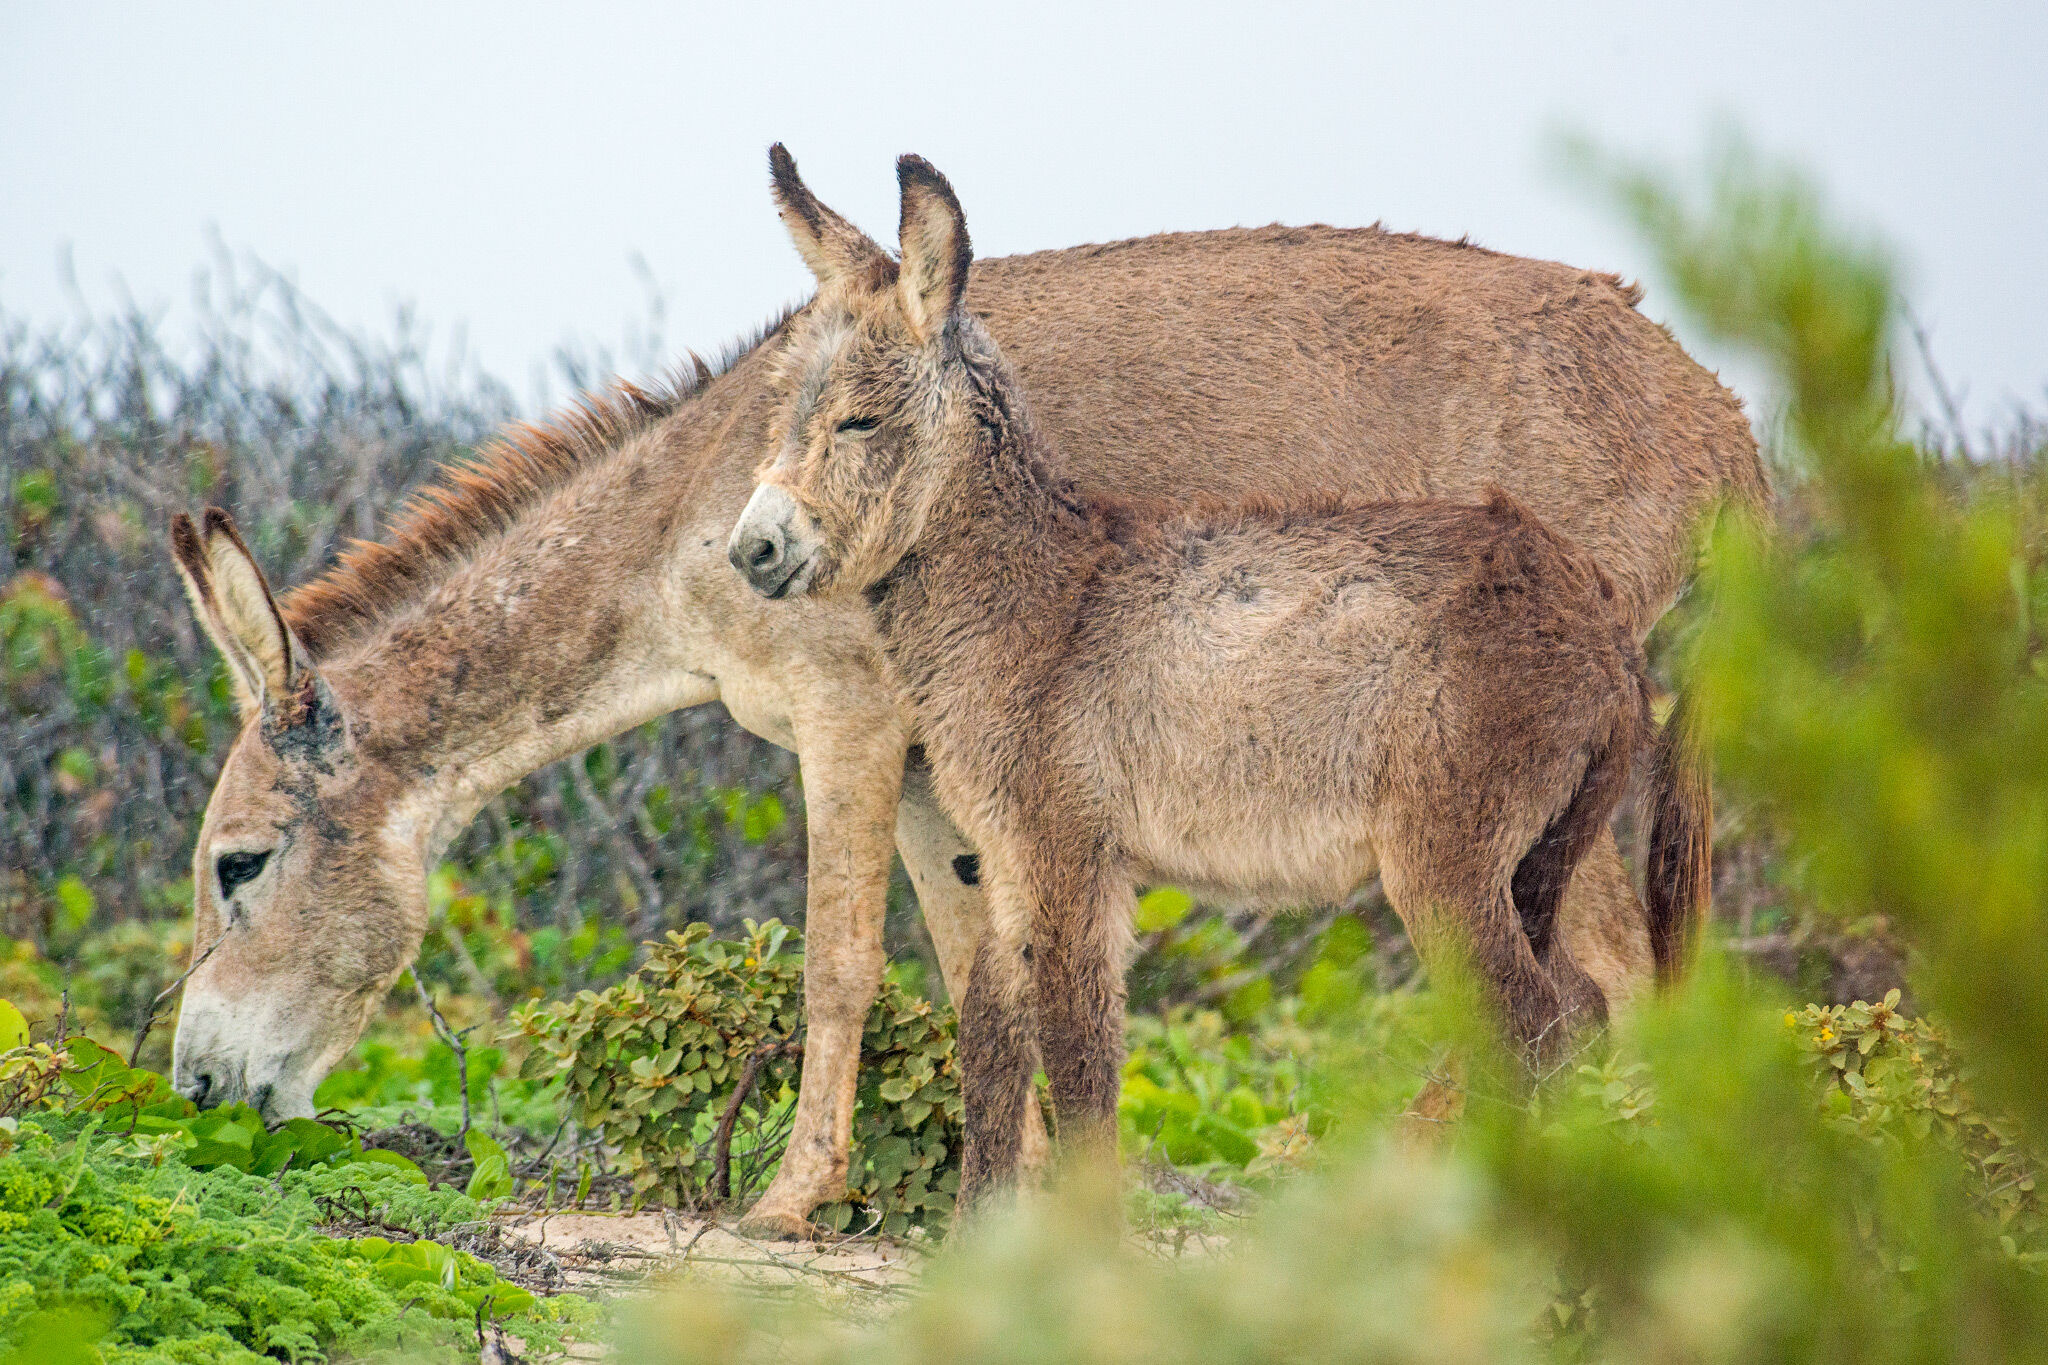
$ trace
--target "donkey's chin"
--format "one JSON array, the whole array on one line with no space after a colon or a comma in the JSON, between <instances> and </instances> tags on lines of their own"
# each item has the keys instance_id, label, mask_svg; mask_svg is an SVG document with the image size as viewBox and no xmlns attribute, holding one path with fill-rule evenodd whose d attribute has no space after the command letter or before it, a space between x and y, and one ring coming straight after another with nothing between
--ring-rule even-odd
<instances>
[{"instance_id":1,"label":"donkey's chin","mask_svg":"<svg viewBox=\"0 0 2048 1365\"><path fill-rule=\"evenodd\" d=\"M174 1041L172 1075L174 1089L203 1108L240 1103L252 1107L269 1123L315 1114L314 1091L333 1065L349 1048L305 1037L295 1045L283 1042L273 1020L260 1017L251 1021L243 1011L201 1002L196 1010L189 1002Z\"/></svg>"},{"instance_id":2,"label":"donkey's chin","mask_svg":"<svg viewBox=\"0 0 2048 1365\"><path fill-rule=\"evenodd\" d=\"M762 595L770 600L787 600L807 596L817 587L822 573L822 555L814 554L806 559L778 584L771 588L762 590Z\"/></svg>"},{"instance_id":3,"label":"donkey's chin","mask_svg":"<svg viewBox=\"0 0 2048 1365\"><path fill-rule=\"evenodd\" d=\"M315 1114L314 1094L320 1078L302 1075L295 1078L261 1084L254 1088L246 1101L269 1124L276 1124L292 1118L312 1118Z\"/></svg>"},{"instance_id":4,"label":"donkey's chin","mask_svg":"<svg viewBox=\"0 0 2048 1365\"><path fill-rule=\"evenodd\" d=\"M235 1059L218 1055L180 1061L176 1067L175 1089L203 1108L245 1103L270 1124L296 1117L311 1117L315 1113L314 1094L323 1075L293 1063L292 1057Z\"/></svg>"}]
</instances>

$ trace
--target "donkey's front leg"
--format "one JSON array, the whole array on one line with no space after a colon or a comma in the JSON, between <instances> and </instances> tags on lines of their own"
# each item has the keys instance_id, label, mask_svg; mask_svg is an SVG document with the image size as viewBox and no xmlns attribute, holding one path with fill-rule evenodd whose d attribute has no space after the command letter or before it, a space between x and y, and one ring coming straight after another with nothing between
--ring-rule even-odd
<instances>
[{"instance_id":1,"label":"donkey's front leg","mask_svg":"<svg viewBox=\"0 0 2048 1365\"><path fill-rule=\"evenodd\" d=\"M897 846L938 957L946 988L959 1013L964 1016L970 980L989 919L979 855L941 809L920 750L914 748L905 772L896 828ZM1023 1104L1019 1157L1026 1176L1041 1170L1049 1161L1049 1147L1035 1088L1028 1089ZM1015 962L1014 990L1026 990L1021 956Z\"/></svg>"},{"instance_id":2,"label":"donkey's front leg","mask_svg":"<svg viewBox=\"0 0 2048 1365\"><path fill-rule=\"evenodd\" d=\"M752 1233L801 1238L816 1233L808 1217L816 1207L845 1197L862 1032L880 985L885 959L883 932L895 817L907 739L895 717L861 716L857 724L844 717L812 742L799 730L808 838L808 880L805 937L805 1038L798 1099L789 1140L775 1179L744 1220L743 1227Z\"/></svg>"},{"instance_id":3,"label":"donkey's front leg","mask_svg":"<svg viewBox=\"0 0 2048 1365\"><path fill-rule=\"evenodd\" d=\"M1124 1011L1135 896L1128 881L1100 870L1068 867L1049 874L1037 896L1030 950L1032 986L1042 1064L1047 1075L1062 1165L1072 1165L1075 1159L1099 1171L1113 1168L1116 1149L1116 1116L1125 1051Z\"/></svg>"},{"instance_id":4,"label":"donkey's front leg","mask_svg":"<svg viewBox=\"0 0 2048 1365\"><path fill-rule=\"evenodd\" d=\"M965 1213L1014 1184L1017 1175L1034 1058L1027 948L1021 932L1005 933L997 922L984 934L960 1008L957 1055L961 1082L964 1128L958 1204Z\"/></svg>"}]
</instances>

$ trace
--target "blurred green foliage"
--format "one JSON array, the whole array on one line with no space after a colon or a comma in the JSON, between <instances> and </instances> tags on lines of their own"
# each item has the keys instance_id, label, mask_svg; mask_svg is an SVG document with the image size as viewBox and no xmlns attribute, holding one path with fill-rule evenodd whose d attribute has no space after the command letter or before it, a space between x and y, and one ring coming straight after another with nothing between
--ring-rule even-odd
<instances>
[{"instance_id":1,"label":"blurred green foliage","mask_svg":"<svg viewBox=\"0 0 2048 1365\"><path fill-rule=\"evenodd\" d=\"M2038 1041L2048 1030L2048 756L2048 567L2009 482L1984 478L1959 497L1939 478L1936 458L1901 436L1892 351L1897 286L1882 250L1832 228L1812 194L1730 151L1716 169L1702 213L1640 172L1617 175L1618 190L1659 249L1688 306L1711 331L1767 360L1782 386L1786 461L1800 481L1811 530L1794 542L1730 516L1708 547L1710 620L1700 632L1694 670L1724 783L1767 808L1815 897L1839 914L1881 910L1923 950L1925 998L1953 1020L2003 1097L2036 1133L2048 1131L2048 1097Z\"/></svg>"}]
</instances>

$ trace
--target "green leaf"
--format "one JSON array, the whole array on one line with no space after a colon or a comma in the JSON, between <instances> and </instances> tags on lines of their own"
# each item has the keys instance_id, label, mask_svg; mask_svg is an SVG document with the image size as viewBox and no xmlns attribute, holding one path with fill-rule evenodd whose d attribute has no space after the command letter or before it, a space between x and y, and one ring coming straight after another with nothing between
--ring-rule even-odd
<instances>
[{"instance_id":1,"label":"green leaf","mask_svg":"<svg viewBox=\"0 0 2048 1365\"><path fill-rule=\"evenodd\" d=\"M212 1139L200 1139L191 1147L181 1152L181 1158L187 1165L200 1170L216 1169L223 1166L242 1171L250 1170L252 1152L246 1143L225 1142Z\"/></svg>"},{"instance_id":2,"label":"green leaf","mask_svg":"<svg viewBox=\"0 0 2048 1365\"><path fill-rule=\"evenodd\" d=\"M509 1158L500 1144L488 1134L473 1127L465 1136L465 1145L474 1163L474 1170L464 1192L474 1199L487 1200L509 1197L515 1189L509 1166Z\"/></svg>"},{"instance_id":3,"label":"green leaf","mask_svg":"<svg viewBox=\"0 0 2048 1365\"><path fill-rule=\"evenodd\" d=\"M430 1185L428 1178L414 1162L398 1153L382 1149L366 1149L352 1156L350 1161L393 1167L411 1183L423 1186Z\"/></svg>"},{"instance_id":4,"label":"green leaf","mask_svg":"<svg viewBox=\"0 0 2048 1365\"><path fill-rule=\"evenodd\" d=\"M1153 889L1139 898L1134 924L1140 933L1153 933L1175 926L1184 920L1193 908L1193 899L1184 891L1174 886L1164 886Z\"/></svg>"},{"instance_id":5,"label":"green leaf","mask_svg":"<svg viewBox=\"0 0 2048 1365\"><path fill-rule=\"evenodd\" d=\"M22 1012L9 1001L0 998L0 1053L27 1045L29 1038L28 1024Z\"/></svg>"}]
</instances>

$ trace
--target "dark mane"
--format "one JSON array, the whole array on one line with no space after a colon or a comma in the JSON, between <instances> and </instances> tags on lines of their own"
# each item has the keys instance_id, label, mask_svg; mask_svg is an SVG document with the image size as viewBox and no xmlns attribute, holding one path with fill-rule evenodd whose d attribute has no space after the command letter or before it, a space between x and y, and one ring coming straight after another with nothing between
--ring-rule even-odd
<instances>
[{"instance_id":1,"label":"dark mane","mask_svg":"<svg viewBox=\"0 0 2048 1365\"><path fill-rule=\"evenodd\" d=\"M616 379L607 390L586 393L545 421L513 423L467 458L443 465L432 480L412 493L390 521L384 541L352 541L329 569L279 598L285 620L317 662L335 655L395 610L416 601L492 538L506 531L536 502L567 484L579 470L680 409L780 330L791 314L787 310L751 336L727 348L709 365L694 352L663 382L651 389Z\"/></svg>"}]
</instances>

